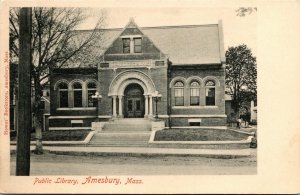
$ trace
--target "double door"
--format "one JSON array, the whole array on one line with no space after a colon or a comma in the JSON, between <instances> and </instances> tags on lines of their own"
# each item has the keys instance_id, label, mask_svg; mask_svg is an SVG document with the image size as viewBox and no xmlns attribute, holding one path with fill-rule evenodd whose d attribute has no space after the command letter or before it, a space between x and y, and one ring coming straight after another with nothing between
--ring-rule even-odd
<instances>
[{"instance_id":1,"label":"double door","mask_svg":"<svg viewBox=\"0 0 300 195\"><path fill-rule=\"evenodd\" d=\"M142 118L144 114L144 110L143 97L127 97L125 101L125 117L130 118Z\"/></svg>"}]
</instances>

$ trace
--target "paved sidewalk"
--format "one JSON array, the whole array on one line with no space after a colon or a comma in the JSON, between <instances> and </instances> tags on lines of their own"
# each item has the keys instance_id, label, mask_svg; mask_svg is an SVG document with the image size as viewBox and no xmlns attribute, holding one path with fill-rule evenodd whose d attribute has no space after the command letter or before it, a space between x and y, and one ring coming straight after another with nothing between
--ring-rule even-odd
<instances>
[{"instance_id":1,"label":"paved sidewalk","mask_svg":"<svg viewBox=\"0 0 300 195\"><path fill-rule=\"evenodd\" d=\"M224 158L232 158L249 157L253 153L253 149L249 148L250 149L236 149L230 150L208 149L189 149L167 148L152 148L130 147L75 147L71 146L67 147L49 146L43 146L44 150L48 151L48 152L57 154L66 155L77 155L86 156L90 155L99 156L197 156L201 157ZM17 146L11 146L11 151L15 152ZM35 146L31 146L31 150L34 150Z\"/></svg>"}]
</instances>

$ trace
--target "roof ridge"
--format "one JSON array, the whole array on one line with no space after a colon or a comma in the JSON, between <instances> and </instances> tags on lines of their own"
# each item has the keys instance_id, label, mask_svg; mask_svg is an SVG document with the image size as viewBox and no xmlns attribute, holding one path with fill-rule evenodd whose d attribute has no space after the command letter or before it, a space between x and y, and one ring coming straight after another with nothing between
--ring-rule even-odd
<instances>
[{"instance_id":1,"label":"roof ridge","mask_svg":"<svg viewBox=\"0 0 300 195\"><path fill-rule=\"evenodd\" d=\"M215 24L209 24L193 25L182 25L166 26L160 26L144 27L139 27L142 29L153 28L158 29L173 28L191 28L196 27L207 26L218 25L217 23Z\"/></svg>"},{"instance_id":2,"label":"roof ridge","mask_svg":"<svg viewBox=\"0 0 300 195\"><path fill-rule=\"evenodd\" d=\"M177 28L189 28L205 26L213 26L218 25L217 23L213 23L211 24L206 24L190 25L182 25L166 26L154 26L138 27L141 29L160 29ZM100 28L95 30L105 30L110 31L114 30L117 31L125 29L123 28L115 27L117 28ZM77 30L73 30L76 31L90 31L95 29L79 29Z\"/></svg>"}]
</instances>

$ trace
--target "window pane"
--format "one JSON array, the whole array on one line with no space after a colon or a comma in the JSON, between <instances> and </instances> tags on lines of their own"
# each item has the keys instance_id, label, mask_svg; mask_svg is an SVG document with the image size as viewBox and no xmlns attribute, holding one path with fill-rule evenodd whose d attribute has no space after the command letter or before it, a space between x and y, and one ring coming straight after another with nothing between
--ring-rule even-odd
<instances>
[{"instance_id":1,"label":"window pane","mask_svg":"<svg viewBox=\"0 0 300 195\"><path fill-rule=\"evenodd\" d=\"M60 83L59 85L59 89L68 89L68 85L65 83Z\"/></svg>"},{"instance_id":2,"label":"window pane","mask_svg":"<svg viewBox=\"0 0 300 195\"><path fill-rule=\"evenodd\" d=\"M40 101L40 109L44 110L45 108L45 101Z\"/></svg>"},{"instance_id":3,"label":"window pane","mask_svg":"<svg viewBox=\"0 0 300 195\"><path fill-rule=\"evenodd\" d=\"M200 98L196 96L191 96L190 101L190 105L194 106L195 105L199 105L200 101L199 102Z\"/></svg>"},{"instance_id":4,"label":"window pane","mask_svg":"<svg viewBox=\"0 0 300 195\"><path fill-rule=\"evenodd\" d=\"M130 39L128 38L124 39L123 40L123 53L130 53Z\"/></svg>"},{"instance_id":5,"label":"window pane","mask_svg":"<svg viewBox=\"0 0 300 195\"><path fill-rule=\"evenodd\" d=\"M134 52L137 53L141 53L142 47L140 46L135 46L134 48Z\"/></svg>"},{"instance_id":6,"label":"window pane","mask_svg":"<svg viewBox=\"0 0 300 195\"><path fill-rule=\"evenodd\" d=\"M132 100L128 100L128 111L132 111L133 109L133 107Z\"/></svg>"},{"instance_id":7,"label":"window pane","mask_svg":"<svg viewBox=\"0 0 300 195\"><path fill-rule=\"evenodd\" d=\"M215 85L214 81L210 81L212 80L206 82L206 86L215 86Z\"/></svg>"},{"instance_id":8,"label":"window pane","mask_svg":"<svg viewBox=\"0 0 300 195\"><path fill-rule=\"evenodd\" d=\"M141 38L135 38L134 40L134 44L135 46L140 45L141 45L142 41L141 43Z\"/></svg>"},{"instance_id":9,"label":"window pane","mask_svg":"<svg viewBox=\"0 0 300 195\"><path fill-rule=\"evenodd\" d=\"M174 86L177 87L183 87L184 85L184 83L180 81L176 82Z\"/></svg>"},{"instance_id":10,"label":"window pane","mask_svg":"<svg viewBox=\"0 0 300 195\"><path fill-rule=\"evenodd\" d=\"M82 91L80 90L78 91L74 91L74 107L82 107Z\"/></svg>"},{"instance_id":11,"label":"window pane","mask_svg":"<svg viewBox=\"0 0 300 195\"><path fill-rule=\"evenodd\" d=\"M200 94L200 89L198 88L191 88L190 91L191 89L191 94L189 95L194 96L199 96Z\"/></svg>"},{"instance_id":12,"label":"window pane","mask_svg":"<svg viewBox=\"0 0 300 195\"><path fill-rule=\"evenodd\" d=\"M183 106L184 104L184 97L175 97L175 106Z\"/></svg>"},{"instance_id":13,"label":"window pane","mask_svg":"<svg viewBox=\"0 0 300 195\"><path fill-rule=\"evenodd\" d=\"M82 88L80 83L74 83L73 88L76 89L81 89Z\"/></svg>"},{"instance_id":14,"label":"window pane","mask_svg":"<svg viewBox=\"0 0 300 195\"><path fill-rule=\"evenodd\" d=\"M200 84L196 81L193 81L193 83L192 81L190 85L193 87L198 87L199 85Z\"/></svg>"},{"instance_id":15,"label":"window pane","mask_svg":"<svg viewBox=\"0 0 300 195\"><path fill-rule=\"evenodd\" d=\"M94 98L92 98L93 94L94 96L96 92L96 90L88 90L88 107L96 107L97 100Z\"/></svg>"},{"instance_id":16,"label":"window pane","mask_svg":"<svg viewBox=\"0 0 300 195\"><path fill-rule=\"evenodd\" d=\"M141 53L142 47L141 48L142 43L141 38L134 38L134 52L137 53Z\"/></svg>"},{"instance_id":17,"label":"window pane","mask_svg":"<svg viewBox=\"0 0 300 195\"><path fill-rule=\"evenodd\" d=\"M140 105L140 100L136 100L136 111L140 111L141 110Z\"/></svg>"},{"instance_id":18,"label":"window pane","mask_svg":"<svg viewBox=\"0 0 300 195\"><path fill-rule=\"evenodd\" d=\"M60 100L60 107L64 108L62 107L68 107L68 91L60 91L59 94L60 98L59 96Z\"/></svg>"},{"instance_id":19,"label":"window pane","mask_svg":"<svg viewBox=\"0 0 300 195\"><path fill-rule=\"evenodd\" d=\"M96 88L96 84L94 83L88 83L88 87L89 89L93 89Z\"/></svg>"},{"instance_id":20,"label":"window pane","mask_svg":"<svg viewBox=\"0 0 300 195\"><path fill-rule=\"evenodd\" d=\"M210 88L206 89L206 105L215 105L215 89L213 88Z\"/></svg>"},{"instance_id":21,"label":"window pane","mask_svg":"<svg viewBox=\"0 0 300 195\"><path fill-rule=\"evenodd\" d=\"M183 97L184 96L183 93L183 88L175 88L175 97Z\"/></svg>"}]
</instances>

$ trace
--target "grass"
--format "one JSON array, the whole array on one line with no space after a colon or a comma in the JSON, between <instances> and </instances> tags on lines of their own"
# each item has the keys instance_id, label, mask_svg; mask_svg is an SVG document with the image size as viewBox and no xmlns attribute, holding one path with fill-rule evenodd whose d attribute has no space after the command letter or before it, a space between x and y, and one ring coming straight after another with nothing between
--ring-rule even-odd
<instances>
[{"instance_id":1,"label":"grass","mask_svg":"<svg viewBox=\"0 0 300 195\"><path fill-rule=\"evenodd\" d=\"M42 132L42 140L45 141L82 141L86 138L90 131L88 130L56 130L54 131L48 131ZM35 139L35 133L31 133L31 140L34 141ZM11 141L16 141L16 136L11 136Z\"/></svg>"},{"instance_id":2,"label":"grass","mask_svg":"<svg viewBox=\"0 0 300 195\"><path fill-rule=\"evenodd\" d=\"M160 130L156 132L154 140L157 141L234 141L243 140L247 139L248 135L243 134L229 130L209 129L167 129L163 130Z\"/></svg>"}]
</instances>

